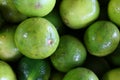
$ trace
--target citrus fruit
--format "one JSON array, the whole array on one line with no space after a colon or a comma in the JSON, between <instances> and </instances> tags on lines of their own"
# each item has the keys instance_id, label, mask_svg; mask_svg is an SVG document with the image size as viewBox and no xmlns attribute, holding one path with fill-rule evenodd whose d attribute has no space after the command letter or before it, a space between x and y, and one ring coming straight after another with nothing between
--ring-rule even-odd
<instances>
[{"instance_id":1,"label":"citrus fruit","mask_svg":"<svg viewBox=\"0 0 120 80\"><path fill-rule=\"evenodd\" d=\"M63 72L67 72L71 69L77 66L78 66L82 65L86 58L86 50L84 46L77 38L72 36L73 35L65 35L61 36L59 45L58 47L54 53L54 54L51 55L50 58L53 65L57 70Z\"/></svg>"},{"instance_id":2,"label":"citrus fruit","mask_svg":"<svg viewBox=\"0 0 120 80\"><path fill-rule=\"evenodd\" d=\"M56 49L59 43L59 36L57 31L53 24L49 22L49 21L44 18L40 18L36 17L37 18L29 18L20 23L17 28L15 34L15 41L16 45L22 54L30 58L39 59L43 59L48 57L53 54L53 53Z\"/></svg>"},{"instance_id":3,"label":"citrus fruit","mask_svg":"<svg viewBox=\"0 0 120 80\"><path fill-rule=\"evenodd\" d=\"M5 62L0 60L0 80L17 80L15 73L12 68L9 64Z\"/></svg>"},{"instance_id":4,"label":"citrus fruit","mask_svg":"<svg viewBox=\"0 0 120 80\"><path fill-rule=\"evenodd\" d=\"M37 16L43 17L44 16L50 13L54 7L56 2L56 0L14 0L14 3L19 12L20 12L25 15L30 17Z\"/></svg>"},{"instance_id":5,"label":"citrus fruit","mask_svg":"<svg viewBox=\"0 0 120 80\"><path fill-rule=\"evenodd\" d=\"M49 80L51 69L49 62L47 59L31 59L27 57L24 56L24 58L23 56L18 64L18 71L17 69L18 73L17 71L18 75L18 79L21 80Z\"/></svg>"},{"instance_id":6,"label":"citrus fruit","mask_svg":"<svg viewBox=\"0 0 120 80\"><path fill-rule=\"evenodd\" d=\"M99 56L100 57L108 55L112 53L117 47L119 43L120 37L119 30L116 25L109 21L98 21L94 23L89 26L86 31L84 35L84 42L89 53L95 56Z\"/></svg>"},{"instance_id":7,"label":"citrus fruit","mask_svg":"<svg viewBox=\"0 0 120 80\"><path fill-rule=\"evenodd\" d=\"M8 25L10 26L5 26L1 28L0 33L0 46L1 44L0 49L0 59L6 61L15 61L21 57L21 54L15 44L14 39L15 29L16 31L16 26L12 26Z\"/></svg>"},{"instance_id":8,"label":"citrus fruit","mask_svg":"<svg viewBox=\"0 0 120 80\"><path fill-rule=\"evenodd\" d=\"M76 68L75 68L66 73L63 79L64 80L99 80L95 73L89 69L82 67L78 67Z\"/></svg>"},{"instance_id":9,"label":"citrus fruit","mask_svg":"<svg viewBox=\"0 0 120 80\"><path fill-rule=\"evenodd\" d=\"M0 9L2 17L6 20L4 21L7 21L9 23L18 23L27 18L28 17L18 11L15 6L13 2L13 0L0 0Z\"/></svg>"},{"instance_id":10,"label":"citrus fruit","mask_svg":"<svg viewBox=\"0 0 120 80\"><path fill-rule=\"evenodd\" d=\"M84 27L90 24L90 23L98 18L100 10L99 4L97 0L62 0L60 6L60 14L62 18L62 19L67 26L73 29L79 29Z\"/></svg>"},{"instance_id":11,"label":"citrus fruit","mask_svg":"<svg viewBox=\"0 0 120 80\"><path fill-rule=\"evenodd\" d=\"M111 21L115 23L119 26L120 26L120 0L109 0L108 7L108 16Z\"/></svg>"},{"instance_id":12,"label":"citrus fruit","mask_svg":"<svg viewBox=\"0 0 120 80\"><path fill-rule=\"evenodd\" d=\"M119 74L120 76L120 68L115 68L113 69L112 69L104 74L103 79L101 80L119 80L120 78Z\"/></svg>"}]
</instances>

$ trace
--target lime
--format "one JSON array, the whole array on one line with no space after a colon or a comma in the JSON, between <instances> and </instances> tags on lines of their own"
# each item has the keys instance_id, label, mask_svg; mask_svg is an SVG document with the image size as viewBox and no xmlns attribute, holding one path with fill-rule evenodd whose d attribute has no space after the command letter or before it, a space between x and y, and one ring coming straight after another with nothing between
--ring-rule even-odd
<instances>
[{"instance_id":1,"label":"lime","mask_svg":"<svg viewBox=\"0 0 120 80\"><path fill-rule=\"evenodd\" d=\"M47 59L31 59L27 57L24 56L24 58L23 56L18 64L18 67L16 72L18 73L18 80L49 80L51 69L49 62Z\"/></svg>"},{"instance_id":2,"label":"lime","mask_svg":"<svg viewBox=\"0 0 120 80\"><path fill-rule=\"evenodd\" d=\"M120 37L119 29L118 29L116 25L109 21L98 21L94 23L89 26L86 31L84 35L84 42L86 46L86 47L90 54L101 57L101 56L105 56L112 53L117 47L119 43Z\"/></svg>"},{"instance_id":3,"label":"lime","mask_svg":"<svg viewBox=\"0 0 120 80\"><path fill-rule=\"evenodd\" d=\"M108 7L108 15L109 19L115 23L120 26L120 0L109 0Z\"/></svg>"},{"instance_id":4,"label":"lime","mask_svg":"<svg viewBox=\"0 0 120 80\"><path fill-rule=\"evenodd\" d=\"M11 26L9 25L10 26L6 25L7 26L3 25L5 26L1 28L0 33L0 59L6 61L15 61L21 57L21 54L15 44L14 37L15 32L16 28L16 26L14 25Z\"/></svg>"},{"instance_id":5,"label":"lime","mask_svg":"<svg viewBox=\"0 0 120 80\"><path fill-rule=\"evenodd\" d=\"M100 11L100 9L99 4L97 0L62 0L60 6L60 14L62 18L62 19L67 26L73 29L78 29L83 28L85 27L98 18Z\"/></svg>"},{"instance_id":6,"label":"lime","mask_svg":"<svg viewBox=\"0 0 120 80\"><path fill-rule=\"evenodd\" d=\"M5 62L0 60L0 80L17 80L15 73L12 68L9 64Z\"/></svg>"},{"instance_id":7,"label":"lime","mask_svg":"<svg viewBox=\"0 0 120 80\"><path fill-rule=\"evenodd\" d=\"M9 23L18 23L27 18L28 17L18 11L15 6L13 2L13 0L0 0L0 9L2 17L6 20L4 21L7 21Z\"/></svg>"},{"instance_id":8,"label":"lime","mask_svg":"<svg viewBox=\"0 0 120 80\"><path fill-rule=\"evenodd\" d=\"M63 79L64 80L99 80L95 73L89 69L82 67L78 67L76 68L75 68L66 73Z\"/></svg>"},{"instance_id":9,"label":"lime","mask_svg":"<svg viewBox=\"0 0 120 80\"><path fill-rule=\"evenodd\" d=\"M116 68L112 69L104 74L103 79L101 80L120 80L120 75L119 77L120 73L120 68Z\"/></svg>"},{"instance_id":10,"label":"lime","mask_svg":"<svg viewBox=\"0 0 120 80\"><path fill-rule=\"evenodd\" d=\"M56 50L53 55L50 56L51 61L54 67L59 71L63 72L67 72L73 68L77 66L81 66L85 60L86 58L86 50L84 46L81 42L81 41L77 39L78 38L71 36L73 35L64 35L62 36L61 36L59 45L57 49Z\"/></svg>"},{"instance_id":11,"label":"lime","mask_svg":"<svg viewBox=\"0 0 120 80\"><path fill-rule=\"evenodd\" d=\"M23 14L30 17L34 16L38 16L42 17L50 13L54 7L56 2L56 0L14 0L14 3L16 7L18 10L19 11Z\"/></svg>"},{"instance_id":12,"label":"lime","mask_svg":"<svg viewBox=\"0 0 120 80\"><path fill-rule=\"evenodd\" d=\"M57 31L53 24L49 22L49 21L44 18L39 18L35 17L37 18L29 18L20 23L17 28L15 34L15 41L16 45L22 54L30 58L39 59L47 58L48 57L53 54L57 47L59 43L59 36Z\"/></svg>"}]
</instances>

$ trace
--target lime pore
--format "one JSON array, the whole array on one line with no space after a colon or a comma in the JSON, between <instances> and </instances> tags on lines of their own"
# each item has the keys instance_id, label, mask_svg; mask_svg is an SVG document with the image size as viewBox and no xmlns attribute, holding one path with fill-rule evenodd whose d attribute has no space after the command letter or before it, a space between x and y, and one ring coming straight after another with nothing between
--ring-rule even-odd
<instances>
[{"instance_id":1,"label":"lime pore","mask_svg":"<svg viewBox=\"0 0 120 80\"><path fill-rule=\"evenodd\" d=\"M19 24L16 30L15 35L15 41L16 45L22 54L30 58L37 59L43 59L49 57L56 49L59 43L59 36L57 31L53 24L49 22L49 21L44 18L29 18L25 20Z\"/></svg>"}]
</instances>

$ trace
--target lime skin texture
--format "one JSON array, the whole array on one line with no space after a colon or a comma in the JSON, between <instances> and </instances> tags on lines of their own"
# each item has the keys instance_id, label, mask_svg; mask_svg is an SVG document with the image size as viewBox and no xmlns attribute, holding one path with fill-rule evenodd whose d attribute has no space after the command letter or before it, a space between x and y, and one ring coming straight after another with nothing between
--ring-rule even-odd
<instances>
[{"instance_id":1,"label":"lime skin texture","mask_svg":"<svg viewBox=\"0 0 120 80\"><path fill-rule=\"evenodd\" d=\"M48 57L53 54L53 53L56 49L59 43L59 36L57 31L53 24L48 21L48 20L44 18L40 18L36 17L38 18L31 18L27 19L20 24L18 26L15 33L15 41L16 45L22 54L30 58L39 59L43 59Z\"/></svg>"}]
</instances>

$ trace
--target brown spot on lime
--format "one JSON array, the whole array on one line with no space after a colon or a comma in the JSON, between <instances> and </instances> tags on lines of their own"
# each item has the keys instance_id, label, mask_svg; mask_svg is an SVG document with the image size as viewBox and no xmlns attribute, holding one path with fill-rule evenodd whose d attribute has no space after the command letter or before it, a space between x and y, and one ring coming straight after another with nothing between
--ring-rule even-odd
<instances>
[{"instance_id":1,"label":"brown spot on lime","mask_svg":"<svg viewBox=\"0 0 120 80\"><path fill-rule=\"evenodd\" d=\"M35 5L35 7L36 9L41 8L41 5L38 1Z\"/></svg>"},{"instance_id":2,"label":"brown spot on lime","mask_svg":"<svg viewBox=\"0 0 120 80\"><path fill-rule=\"evenodd\" d=\"M54 40L49 39L48 42L48 44L52 45L53 41Z\"/></svg>"}]
</instances>

